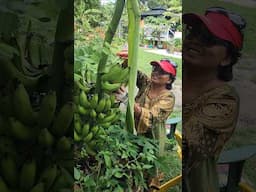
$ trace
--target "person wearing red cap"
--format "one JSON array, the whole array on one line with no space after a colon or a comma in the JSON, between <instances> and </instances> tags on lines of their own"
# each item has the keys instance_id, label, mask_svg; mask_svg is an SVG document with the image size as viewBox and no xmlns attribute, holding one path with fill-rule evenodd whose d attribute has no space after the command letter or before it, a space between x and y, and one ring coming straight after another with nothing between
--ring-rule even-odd
<instances>
[{"instance_id":1,"label":"person wearing red cap","mask_svg":"<svg viewBox=\"0 0 256 192\"><path fill-rule=\"evenodd\" d=\"M142 135L149 138L155 139L159 141L159 155L162 156L164 152L166 137L166 133L165 122L170 115L173 110L175 99L174 95L171 91L173 83L176 77L176 70L177 66L174 62L168 59L163 59L159 61L153 61L149 63L152 65L152 72L150 78L146 75L139 71L137 75L137 86L139 90L135 99L134 114L135 112L135 124L138 135ZM151 180L149 186L159 186L162 175L158 172L156 177ZM127 60L127 54L120 53L118 55Z\"/></svg>"},{"instance_id":2,"label":"person wearing red cap","mask_svg":"<svg viewBox=\"0 0 256 192\"><path fill-rule=\"evenodd\" d=\"M204 15L189 13L183 15L183 22L185 26L185 31L183 45L183 87L182 91L183 97L182 101L183 105L182 109L183 127L182 125L183 139L183 168L182 179L183 177L182 191L189 192L215 192L219 191L218 176L216 168L219 155L228 139L230 138L235 128L238 116L239 108L239 97L234 88L230 86L227 82L232 80L233 76L232 70L233 66L239 59L243 45L243 30L246 26L246 22L240 15L220 7L212 7L207 9Z\"/></svg>"}]
</instances>

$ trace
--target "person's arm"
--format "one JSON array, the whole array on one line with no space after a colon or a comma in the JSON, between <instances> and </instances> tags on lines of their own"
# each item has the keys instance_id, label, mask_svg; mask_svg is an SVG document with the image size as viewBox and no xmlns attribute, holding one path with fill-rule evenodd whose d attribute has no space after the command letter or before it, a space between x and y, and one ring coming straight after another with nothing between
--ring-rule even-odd
<instances>
[{"instance_id":1,"label":"person's arm","mask_svg":"<svg viewBox=\"0 0 256 192\"><path fill-rule=\"evenodd\" d=\"M149 109L142 107L135 105L135 116L139 119L137 127L137 132L140 133L146 133L148 130L153 128L153 122L162 121L166 120L169 116L173 110L175 100L174 95L170 94L166 95L165 95L162 97Z\"/></svg>"}]
</instances>

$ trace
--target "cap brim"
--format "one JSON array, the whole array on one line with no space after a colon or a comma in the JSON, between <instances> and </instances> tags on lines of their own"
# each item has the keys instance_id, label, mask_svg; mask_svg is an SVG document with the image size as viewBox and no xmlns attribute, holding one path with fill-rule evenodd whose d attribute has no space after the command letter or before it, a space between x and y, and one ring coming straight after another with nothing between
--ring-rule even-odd
<instances>
[{"instance_id":1,"label":"cap brim","mask_svg":"<svg viewBox=\"0 0 256 192\"><path fill-rule=\"evenodd\" d=\"M183 14L182 19L183 19L183 23L188 24L195 24L196 22L200 22L204 24L209 31L215 36L221 39L226 40L230 42L236 47L241 47L242 41L241 35L240 33L235 27L232 23L225 15L216 13L205 15L200 15L193 13L186 13L188 14Z\"/></svg>"}]
</instances>

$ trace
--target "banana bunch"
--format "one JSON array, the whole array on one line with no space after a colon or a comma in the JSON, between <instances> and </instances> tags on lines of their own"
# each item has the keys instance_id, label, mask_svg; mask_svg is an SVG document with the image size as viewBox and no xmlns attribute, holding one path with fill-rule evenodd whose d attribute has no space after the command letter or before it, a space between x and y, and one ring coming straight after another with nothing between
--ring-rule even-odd
<instances>
[{"instance_id":1,"label":"banana bunch","mask_svg":"<svg viewBox=\"0 0 256 192\"><path fill-rule=\"evenodd\" d=\"M105 129L111 125L115 124L120 117L120 110L115 105L115 95L110 96L106 94L100 99L98 93L91 94L81 89L78 95L74 96L74 99L76 107L74 117L74 141L77 143L83 143L84 146L88 154L94 156L102 142L101 137L105 135Z\"/></svg>"},{"instance_id":2,"label":"banana bunch","mask_svg":"<svg viewBox=\"0 0 256 192\"><path fill-rule=\"evenodd\" d=\"M115 91L119 89L120 88L122 84L126 84L128 82L129 76L129 68L122 68L119 64L115 64L114 66L110 68L109 72L102 75L101 80L101 85L102 89L106 92L110 92L110 93Z\"/></svg>"},{"instance_id":3,"label":"banana bunch","mask_svg":"<svg viewBox=\"0 0 256 192\"><path fill-rule=\"evenodd\" d=\"M3 156L0 162L1 171L0 182L0 192L10 192L14 191L25 192L55 192L59 191L63 189L68 189L71 191L74 182L73 175L65 168L61 166L54 164L48 165L44 168L39 166L39 161L33 159L26 159L21 165L11 156Z\"/></svg>"},{"instance_id":4,"label":"banana bunch","mask_svg":"<svg viewBox=\"0 0 256 192\"><path fill-rule=\"evenodd\" d=\"M72 155L67 159L67 154L73 154L73 115L75 108L74 102L67 102L61 106L57 107L57 99L55 91L50 91L42 96L38 111L35 109L29 93L23 83L14 81L11 85L0 91L1 94L0 103L3 107L0 111L0 192L10 191L29 192L46 192L72 189L73 181L73 159ZM56 166L52 166L55 161ZM51 158L48 162L49 157Z\"/></svg>"}]
</instances>

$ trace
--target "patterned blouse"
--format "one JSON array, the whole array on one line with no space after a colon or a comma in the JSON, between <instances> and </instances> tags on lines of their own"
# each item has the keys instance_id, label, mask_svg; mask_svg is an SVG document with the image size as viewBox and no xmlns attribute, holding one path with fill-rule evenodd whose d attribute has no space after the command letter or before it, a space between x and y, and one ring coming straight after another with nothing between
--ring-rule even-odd
<instances>
[{"instance_id":1,"label":"patterned blouse","mask_svg":"<svg viewBox=\"0 0 256 192\"><path fill-rule=\"evenodd\" d=\"M238 116L239 106L239 98L235 90L230 85L223 85L206 92L200 96L192 103L183 105L183 147L183 178L189 182L185 184L189 186L187 191L198 192L218 191L218 188L216 166L219 155L224 145L231 136L235 128Z\"/></svg>"},{"instance_id":2,"label":"patterned blouse","mask_svg":"<svg viewBox=\"0 0 256 192\"><path fill-rule=\"evenodd\" d=\"M136 128L138 135L142 135L159 140L159 154L162 155L164 151L164 146L166 135L165 122L173 110L175 100L174 95L170 90L166 90L161 93L158 97L151 99L148 95L150 89L151 83L149 78L144 74L138 71L137 83L137 87L140 89L136 97L136 102L142 106L142 111L140 117L135 120L136 124Z\"/></svg>"}]
</instances>

